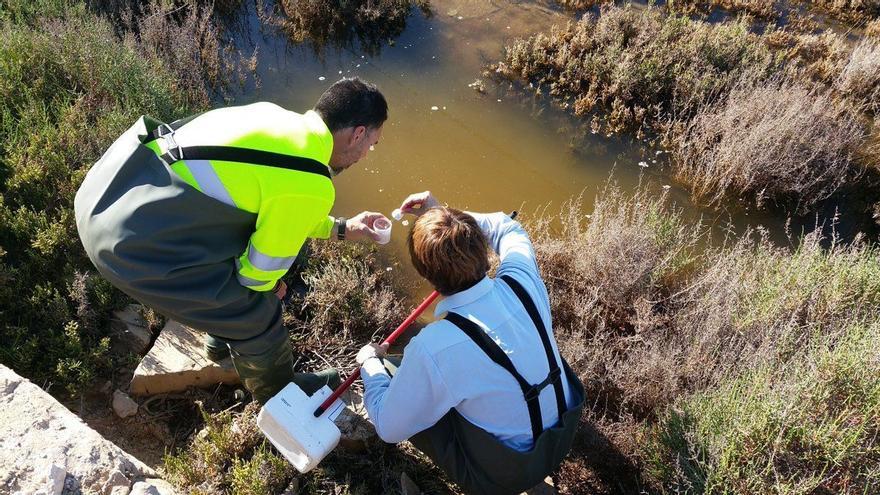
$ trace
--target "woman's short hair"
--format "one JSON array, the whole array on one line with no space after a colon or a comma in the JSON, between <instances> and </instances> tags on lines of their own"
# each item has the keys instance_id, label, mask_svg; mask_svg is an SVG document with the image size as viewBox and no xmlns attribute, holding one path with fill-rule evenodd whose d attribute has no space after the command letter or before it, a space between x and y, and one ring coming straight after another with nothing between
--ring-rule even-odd
<instances>
[{"instance_id":1,"label":"woman's short hair","mask_svg":"<svg viewBox=\"0 0 880 495\"><path fill-rule=\"evenodd\" d=\"M426 278L442 295L449 295L469 288L485 277L489 269L488 250L488 241L476 221L473 217L457 209L445 207L436 207L430 209L418 218L408 236L408 246L412 262L419 274Z\"/></svg>"}]
</instances>

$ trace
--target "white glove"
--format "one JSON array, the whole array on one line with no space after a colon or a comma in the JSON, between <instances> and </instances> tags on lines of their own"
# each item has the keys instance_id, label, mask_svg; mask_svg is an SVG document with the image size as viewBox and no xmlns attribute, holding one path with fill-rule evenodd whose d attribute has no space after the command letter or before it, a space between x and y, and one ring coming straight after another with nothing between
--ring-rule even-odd
<instances>
[{"instance_id":1,"label":"white glove","mask_svg":"<svg viewBox=\"0 0 880 495\"><path fill-rule=\"evenodd\" d=\"M356 357L357 364L363 365L365 361L371 358L380 358L386 355L389 344L384 344L380 345L375 343L370 343L361 348Z\"/></svg>"}]
</instances>

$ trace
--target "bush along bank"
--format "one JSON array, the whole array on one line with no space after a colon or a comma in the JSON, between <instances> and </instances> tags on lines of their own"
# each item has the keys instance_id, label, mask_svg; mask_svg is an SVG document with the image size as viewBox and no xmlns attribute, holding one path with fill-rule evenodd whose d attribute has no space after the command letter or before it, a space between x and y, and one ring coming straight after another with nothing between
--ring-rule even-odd
<instances>
[{"instance_id":1,"label":"bush along bank","mask_svg":"<svg viewBox=\"0 0 880 495\"><path fill-rule=\"evenodd\" d=\"M72 207L73 197L87 170L112 142L143 113L170 120L207 108L211 92L210 85L196 81L181 82L164 67L173 66L136 33L129 31L119 32L109 21L86 7L85 3L60 0L35 3L9 0L0 3L0 214L0 358L3 363L54 392L78 392L109 364L107 325L108 312L124 302L124 297L98 276L82 250L75 227ZM185 29L178 26L174 32L183 36ZM183 26L193 18L184 17Z\"/></svg>"},{"instance_id":2,"label":"bush along bank","mask_svg":"<svg viewBox=\"0 0 880 495\"><path fill-rule=\"evenodd\" d=\"M759 205L771 202L791 202L794 210L802 213L858 176L861 169L877 160L855 152L863 148L871 126L864 112L870 115L877 88L873 43L865 42L852 52L836 35L793 34L770 26L764 33L752 32L748 18L713 24L663 12L660 8L607 7L598 16L589 14L578 21L526 39L518 39L506 47L501 61L488 67L489 75L535 86L587 124L593 133L612 134L624 132L663 144L671 150L674 173L693 191L695 198L716 203L726 197L742 198ZM743 105L743 99L728 101L742 87L765 88L757 91L775 91L794 107L786 107L783 112L797 112L812 104L795 97L804 93L817 104L831 105L820 118L830 129L811 135L814 139L800 139L802 129L768 126L772 117L758 118L758 104ZM750 145L771 148L746 150L751 157L765 153L778 157L769 173L757 173L763 166L752 167L731 159L722 169L705 166L730 150L704 140L710 132L723 141L724 127L741 116L748 124L747 132L771 132L764 142L739 143L738 153ZM737 175L736 185L728 179ZM704 132L693 133L696 125ZM792 82L780 85L784 77ZM828 138L842 140L830 144Z\"/></svg>"},{"instance_id":3,"label":"bush along bank","mask_svg":"<svg viewBox=\"0 0 880 495\"><path fill-rule=\"evenodd\" d=\"M583 493L583 486L593 486L598 492L631 493L640 489L662 493L875 493L880 487L878 427L878 392L876 346L880 333L880 252L859 242L847 247L810 233L796 249L774 247L758 231L720 247L704 249L706 229L686 221L664 199L641 192L630 198L611 187L597 199L594 212L586 217L577 203L561 213L566 235L555 235L548 218L530 225L553 309L554 325L562 353L581 377L593 407L584 415L575 450L556 477L560 493Z\"/></svg>"}]
</instances>

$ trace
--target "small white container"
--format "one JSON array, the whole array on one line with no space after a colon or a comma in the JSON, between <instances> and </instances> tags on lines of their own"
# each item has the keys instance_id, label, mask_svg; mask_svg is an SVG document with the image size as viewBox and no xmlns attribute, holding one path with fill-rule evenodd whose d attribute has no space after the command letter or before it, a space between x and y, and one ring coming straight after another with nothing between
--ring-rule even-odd
<instances>
[{"instance_id":1,"label":"small white container","mask_svg":"<svg viewBox=\"0 0 880 495\"><path fill-rule=\"evenodd\" d=\"M309 397L296 385L291 383L267 402L258 415L257 424L266 437L293 466L301 473L306 473L312 469L330 452L335 448L341 437L340 431L333 420L345 405L339 399L323 414L316 419L314 412L332 392L326 385Z\"/></svg>"},{"instance_id":2,"label":"small white container","mask_svg":"<svg viewBox=\"0 0 880 495\"><path fill-rule=\"evenodd\" d=\"M384 217L377 219L373 222L373 229L378 233L380 237L377 241L378 244L386 244L390 241L391 237L392 224L390 220Z\"/></svg>"}]
</instances>

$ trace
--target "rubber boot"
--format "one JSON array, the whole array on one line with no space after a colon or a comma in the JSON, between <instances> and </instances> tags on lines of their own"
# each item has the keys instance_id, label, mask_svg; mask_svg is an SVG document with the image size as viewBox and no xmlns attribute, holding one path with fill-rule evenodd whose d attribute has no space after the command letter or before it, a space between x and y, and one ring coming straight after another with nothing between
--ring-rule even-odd
<instances>
[{"instance_id":1,"label":"rubber boot","mask_svg":"<svg viewBox=\"0 0 880 495\"><path fill-rule=\"evenodd\" d=\"M243 354L233 347L231 350L232 362L245 388L250 391L256 401L263 405L296 377L293 371L293 362L292 353L287 343L283 341L280 345L270 346L268 350L259 354Z\"/></svg>"},{"instance_id":2,"label":"rubber boot","mask_svg":"<svg viewBox=\"0 0 880 495\"><path fill-rule=\"evenodd\" d=\"M257 402L264 404L292 381L310 396L326 384L333 390L340 385L341 381L337 369L330 368L314 373L294 373L292 352L286 343L273 347L267 352L256 355L246 355L232 349L231 354L233 364L245 388L249 390Z\"/></svg>"},{"instance_id":3,"label":"rubber boot","mask_svg":"<svg viewBox=\"0 0 880 495\"><path fill-rule=\"evenodd\" d=\"M214 362L218 362L230 356L229 346L223 341L207 333L204 343L204 349L207 357Z\"/></svg>"}]
</instances>

